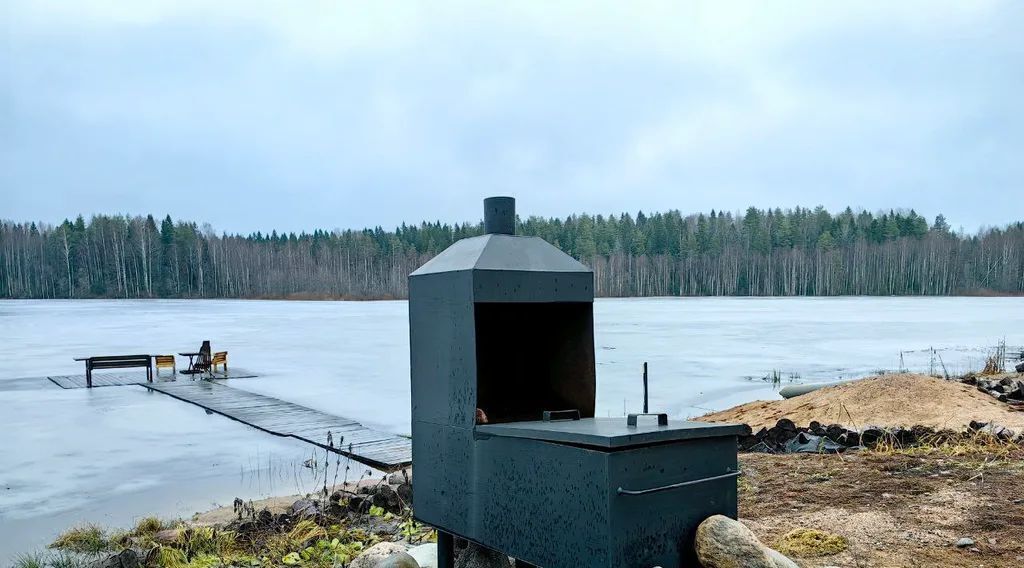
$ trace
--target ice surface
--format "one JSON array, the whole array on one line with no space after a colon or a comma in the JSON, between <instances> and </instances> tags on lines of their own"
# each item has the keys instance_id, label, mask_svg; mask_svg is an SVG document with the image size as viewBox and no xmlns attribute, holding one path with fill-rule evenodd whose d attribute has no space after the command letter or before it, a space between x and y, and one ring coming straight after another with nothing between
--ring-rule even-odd
<instances>
[{"instance_id":1,"label":"ice surface","mask_svg":"<svg viewBox=\"0 0 1024 568\"><path fill-rule=\"evenodd\" d=\"M361 421L368 426L403 433L409 432L409 376L407 308L405 302L159 301L0 301L0 563L16 553L45 544L55 532L80 519L123 525L144 514L185 515L238 496L248 498L316 489L301 463L313 453L310 445L278 438L135 385L64 391L47 382L19 380L24 377L83 372L76 356L143 353L166 354L197 350L201 340L210 339L214 350L229 350L229 364L259 373L260 378L234 380L232 385ZM1004 338L1009 345L1024 344L1024 299L1016 298L678 298L598 300L595 307L598 416L618 416L641 407L641 364L650 363L651 408L682 419L754 399L776 398L773 386L760 378L776 370L805 382L826 381L899 368L902 349L906 368L928 371L932 358L926 349L936 347L950 372L981 366L986 347ZM363 468L354 463L351 476L358 477Z\"/></svg>"}]
</instances>

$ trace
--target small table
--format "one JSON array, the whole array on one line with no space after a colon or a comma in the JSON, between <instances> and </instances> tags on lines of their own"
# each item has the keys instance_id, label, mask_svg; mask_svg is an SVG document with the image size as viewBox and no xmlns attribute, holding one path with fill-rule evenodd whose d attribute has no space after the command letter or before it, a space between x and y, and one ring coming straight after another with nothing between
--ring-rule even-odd
<instances>
[{"instance_id":1,"label":"small table","mask_svg":"<svg viewBox=\"0 0 1024 568\"><path fill-rule=\"evenodd\" d=\"M195 365L196 361L196 358L201 356L204 354L200 352L193 352L191 353L178 353L178 355L189 358L189 365L187 370L180 371L180 373L185 374L191 375L200 374L206 370L200 369L196 369Z\"/></svg>"}]
</instances>

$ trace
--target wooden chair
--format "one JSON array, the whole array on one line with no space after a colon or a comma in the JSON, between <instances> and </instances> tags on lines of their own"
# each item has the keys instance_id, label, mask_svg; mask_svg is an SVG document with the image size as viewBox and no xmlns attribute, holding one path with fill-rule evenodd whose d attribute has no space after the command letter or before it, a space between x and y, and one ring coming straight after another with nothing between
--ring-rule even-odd
<instances>
[{"instance_id":1,"label":"wooden chair","mask_svg":"<svg viewBox=\"0 0 1024 568\"><path fill-rule=\"evenodd\" d=\"M160 368L172 368L172 376L176 376L177 373L176 368L176 361L174 355L155 355L155 362L156 372L159 377Z\"/></svg>"},{"instance_id":2,"label":"wooden chair","mask_svg":"<svg viewBox=\"0 0 1024 568\"><path fill-rule=\"evenodd\" d=\"M223 366L223 373L226 375L228 371L227 362L227 351L213 353L211 364L211 373L216 372L218 365Z\"/></svg>"},{"instance_id":3,"label":"wooden chair","mask_svg":"<svg viewBox=\"0 0 1024 568\"><path fill-rule=\"evenodd\" d=\"M209 340L204 340L201 345L197 360L192 365L192 372L195 374L205 374L209 375L212 367L211 362L211 346Z\"/></svg>"}]
</instances>

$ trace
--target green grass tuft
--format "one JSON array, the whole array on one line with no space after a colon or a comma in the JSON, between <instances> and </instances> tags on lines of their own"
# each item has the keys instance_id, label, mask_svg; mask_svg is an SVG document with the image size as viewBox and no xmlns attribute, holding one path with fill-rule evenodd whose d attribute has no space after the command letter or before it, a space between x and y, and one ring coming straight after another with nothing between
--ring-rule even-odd
<instances>
[{"instance_id":1,"label":"green grass tuft","mask_svg":"<svg viewBox=\"0 0 1024 568\"><path fill-rule=\"evenodd\" d=\"M46 555L38 552L30 553L22 554L16 557L12 566L12 568L44 568L46 565Z\"/></svg>"},{"instance_id":2,"label":"green grass tuft","mask_svg":"<svg viewBox=\"0 0 1024 568\"><path fill-rule=\"evenodd\" d=\"M163 521L156 517L145 517L138 521L133 531L133 535L138 536L152 534L171 527L170 525L164 523Z\"/></svg>"},{"instance_id":3,"label":"green grass tuft","mask_svg":"<svg viewBox=\"0 0 1024 568\"><path fill-rule=\"evenodd\" d=\"M93 523L78 527L72 528L57 537L57 538L49 547L61 550L86 554L98 554L109 550L111 546L103 529Z\"/></svg>"},{"instance_id":4,"label":"green grass tuft","mask_svg":"<svg viewBox=\"0 0 1024 568\"><path fill-rule=\"evenodd\" d=\"M84 568L92 562L87 560L79 555L72 553L63 553L51 555L48 562L48 566L51 568Z\"/></svg>"}]
</instances>

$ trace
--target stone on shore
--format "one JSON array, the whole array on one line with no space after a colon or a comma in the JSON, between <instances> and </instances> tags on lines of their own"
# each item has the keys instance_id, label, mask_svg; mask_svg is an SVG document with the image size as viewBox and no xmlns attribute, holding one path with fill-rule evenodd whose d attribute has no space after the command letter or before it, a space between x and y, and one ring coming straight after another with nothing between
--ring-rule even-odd
<instances>
[{"instance_id":1,"label":"stone on shore","mask_svg":"<svg viewBox=\"0 0 1024 568\"><path fill-rule=\"evenodd\" d=\"M125 549L118 553L104 559L95 561L88 565L88 568L141 568L142 565L137 553L131 549Z\"/></svg>"},{"instance_id":2,"label":"stone on shore","mask_svg":"<svg viewBox=\"0 0 1024 568\"><path fill-rule=\"evenodd\" d=\"M181 531L178 529L164 529L153 534L152 540L158 544L165 545L172 544L178 541Z\"/></svg>"},{"instance_id":3,"label":"stone on shore","mask_svg":"<svg viewBox=\"0 0 1024 568\"><path fill-rule=\"evenodd\" d=\"M411 483L411 473L407 470L402 470L397 472L393 473L388 476L388 484L393 485L401 485Z\"/></svg>"},{"instance_id":4,"label":"stone on shore","mask_svg":"<svg viewBox=\"0 0 1024 568\"><path fill-rule=\"evenodd\" d=\"M391 556L405 551L405 547L399 543L389 542L382 542L372 546L361 553L350 563L349 568L375 568L382 561Z\"/></svg>"},{"instance_id":5,"label":"stone on shore","mask_svg":"<svg viewBox=\"0 0 1024 568\"><path fill-rule=\"evenodd\" d=\"M507 556L495 551L471 542L468 545L457 558L455 564L455 568L511 568L512 564Z\"/></svg>"},{"instance_id":6,"label":"stone on shore","mask_svg":"<svg viewBox=\"0 0 1024 568\"><path fill-rule=\"evenodd\" d=\"M384 559L376 564L374 568L422 568L412 556L405 552L399 552L401 553L394 554Z\"/></svg>"},{"instance_id":7,"label":"stone on shore","mask_svg":"<svg viewBox=\"0 0 1024 568\"><path fill-rule=\"evenodd\" d=\"M398 515L403 512L403 505L402 500L396 491L386 484L382 484L375 489L373 494L372 501L373 505L380 507L386 511Z\"/></svg>"},{"instance_id":8,"label":"stone on shore","mask_svg":"<svg viewBox=\"0 0 1024 568\"><path fill-rule=\"evenodd\" d=\"M699 526L696 533L695 546L698 558L704 568L799 568L796 564L781 554L762 544L749 528L737 521L721 515L714 515L703 521Z\"/></svg>"},{"instance_id":9,"label":"stone on shore","mask_svg":"<svg viewBox=\"0 0 1024 568\"><path fill-rule=\"evenodd\" d=\"M297 518L302 519L309 519L315 517L320 513L318 504L312 500L304 498L295 501L291 507L291 514Z\"/></svg>"}]
</instances>

